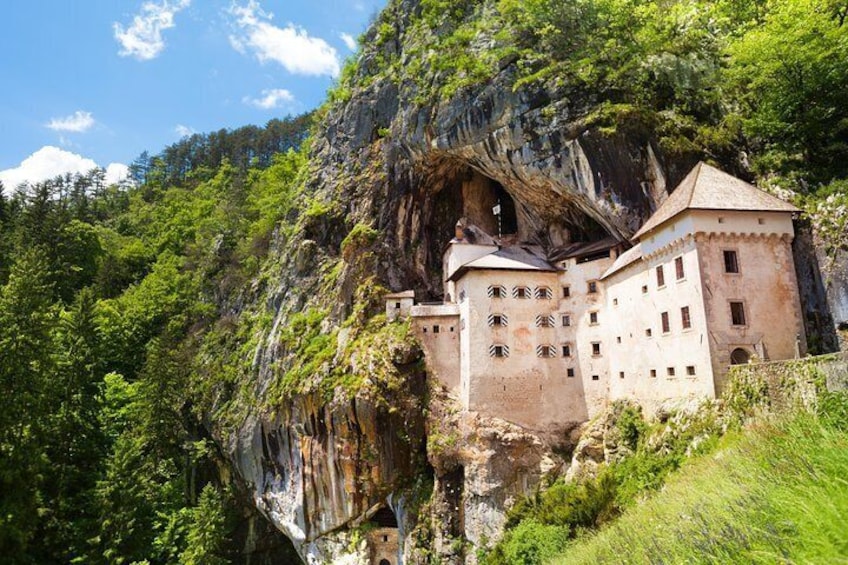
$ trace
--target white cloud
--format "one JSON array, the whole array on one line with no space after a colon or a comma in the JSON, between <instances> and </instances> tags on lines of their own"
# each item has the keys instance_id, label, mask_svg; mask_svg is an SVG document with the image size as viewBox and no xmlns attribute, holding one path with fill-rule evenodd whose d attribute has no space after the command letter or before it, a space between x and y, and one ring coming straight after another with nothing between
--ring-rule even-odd
<instances>
[{"instance_id":1,"label":"white cloud","mask_svg":"<svg viewBox=\"0 0 848 565\"><path fill-rule=\"evenodd\" d=\"M79 110L72 115L60 118L53 118L45 127L55 131L62 131L82 133L90 129L95 123L92 113Z\"/></svg>"},{"instance_id":2,"label":"white cloud","mask_svg":"<svg viewBox=\"0 0 848 565\"><path fill-rule=\"evenodd\" d=\"M269 110L283 106L290 107L295 102L295 98L287 89L267 89L261 91L261 97L255 98L245 97L242 101L246 103L261 109Z\"/></svg>"},{"instance_id":3,"label":"white cloud","mask_svg":"<svg viewBox=\"0 0 848 565\"><path fill-rule=\"evenodd\" d=\"M263 11L256 0L251 0L245 5L232 5L230 12L238 32L230 36L230 44L241 53L252 52L261 63L272 61L279 63L290 73L317 76L328 75L334 77L339 74L340 63L337 51L323 39L309 36L305 30L290 23L282 29L269 23L274 15Z\"/></svg>"},{"instance_id":4,"label":"white cloud","mask_svg":"<svg viewBox=\"0 0 848 565\"><path fill-rule=\"evenodd\" d=\"M52 146L44 146L22 161L18 167L0 171L0 179L6 189L12 190L24 182L35 183L50 179L68 173L79 173L84 174L97 167L95 161L77 154ZM127 175L128 170L127 166L119 163L110 163L106 169L106 179L110 182L116 182Z\"/></svg>"},{"instance_id":5,"label":"white cloud","mask_svg":"<svg viewBox=\"0 0 848 565\"><path fill-rule=\"evenodd\" d=\"M178 123L174 130L177 135L181 138L195 134L196 132L193 128Z\"/></svg>"},{"instance_id":6,"label":"white cloud","mask_svg":"<svg viewBox=\"0 0 848 565\"><path fill-rule=\"evenodd\" d=\"M119 56L132 56L139 60L150 60L156 57L164 50L165 43L161 33L165 30L175 27L174 18L177 13L190 5L190 0L178 0L172 3L167 0L163 0L159 5L153 2L145 2L141 8L141 12L134 17L130 26L126 28L118 22L113 23L114 36L121 46Z\"/></svg>"},{"instance_id":7,"label":"white cloud","mask_svg":"<svg viewBox=\"0 0 848 565\"><path fill-rule=\"evenodd\" d=\"M339 36L345 44L351 51L355 51L357 48L357 42L355 38L351 35L343 32Z\"/></svg>"},{"instance_id":8,"label":"white cloud","mask_svg":"<svg viewBox=\"0 0 848 565\"><path fill-rule=\"evenodd\" d=\"M120 163L110 163L105 169L105 179L108 184L117 184L129 177L129 168L127 165Z\"/></svg>"}]
</instances>

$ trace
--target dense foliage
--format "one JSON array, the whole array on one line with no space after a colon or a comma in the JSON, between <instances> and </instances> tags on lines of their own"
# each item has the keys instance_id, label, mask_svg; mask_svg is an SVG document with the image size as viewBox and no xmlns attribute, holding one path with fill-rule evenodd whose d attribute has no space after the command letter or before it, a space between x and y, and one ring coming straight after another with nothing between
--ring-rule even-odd
<instances>
[{"instance_id":1,"label":"dense foliage","mask_svg":"<svg viewBox=\"0 0 848 565\"><path fill-rule=\"evenodd\" d=\"M11 194L0 194L0 387L0 551L6 563L220 563L234 558L233 534L240 511L231 488L217 473L222 458L201 422L204 384L194 362L211 322L218 318L218 310L257 270L275 228L297 201L299 175L304 166L307 117L269 123L268 128L250 128L185 139L154 158L144 157L143 183L106 186L102 170L19 187Z\"/></svg>"}]
</instances>

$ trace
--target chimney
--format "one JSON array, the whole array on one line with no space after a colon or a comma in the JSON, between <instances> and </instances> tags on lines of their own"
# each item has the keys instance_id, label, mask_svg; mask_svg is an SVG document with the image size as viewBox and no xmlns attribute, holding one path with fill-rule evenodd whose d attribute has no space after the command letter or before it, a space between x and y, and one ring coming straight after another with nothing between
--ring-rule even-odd
<instances>
[{"instance_id":1,"label":"chimney","mask_svg":"<svg viewBox=\"0 0 848 565\"><path fill-rule=\"evenodd\" d=\"M460 241L464 241L464 236L465 218L460 218L457 222L455 226L455 238Z\"/></svg>"}]
</instances>

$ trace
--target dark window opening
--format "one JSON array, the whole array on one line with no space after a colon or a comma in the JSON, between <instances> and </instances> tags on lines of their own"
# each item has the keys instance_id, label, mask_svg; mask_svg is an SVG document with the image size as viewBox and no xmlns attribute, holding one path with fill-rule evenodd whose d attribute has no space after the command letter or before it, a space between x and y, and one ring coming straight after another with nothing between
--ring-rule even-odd
<instances>
[{"instance_id":1,"label":"dark window opening","mask_svg":"<svg viewBox=\"0 0 848 565\"><path fill-rule=\"evenodd\" d=\"M670 377L674 377L675 375L675 368L673 367L667 367L667 375Z\"/></svg>"},{"instance_id":2,"label":"dark window opening","mask_svg":"<svg viewBox=\"0 0 848 565\"><path fill-rule=\"evenodd\" d=\"M647 337L651 337L652 335L652 330L653 329L649 328L645 330L645 334Z\"/></svg>"},{"instance_id":3,"label":"dark window opening","mask_svg":"<svg viewBox=\"0 0 848 565\"><path fill-rule=\"evenodd\" d=\"M657 266L656 269L656 274L657 286L660 287L666 286L665 285L663 266Z\"/></svg>"},{"instance_id":4,"label":"dark window opening","mask_svg":"<svg viewBox=\"0 0 848 565\"><path fill-rule=\"evenodd\" d=\"M400 302L396 302L395 305L395 309L399 309L401 308L401 304Z\"/></svg>"},{"instance_id":5,"label":"dark window opening","mask_svg":"<svg viewBox=\"0 0 848 565\"><path fill-rule=\"evenodd\" d=\"M691 321L689 307L687 306L681 308L681 313L682 325L683 329L691 329Z\"/></svg>"},{"instance_id":6,"label":"dark window opening","mask_svg":"<svg viewBox=\"0 0 848 565\"><path fill-rule=\"evenodd\" d=\"M625 377L625 373L622 371L619 372L619 377L620 379L624 379Z\"/></svg>"},{"instance_id":7,"label":"dark window opening","mask_svg":"<svg viewBox=\"0 0 848 565\"><path fill-rule=\"evenodd\" d=\"M598 313L596 312L590 312L589 319L590 324L594 325L598 324Z\"/></svg>"},{"instance_id":8,"label":"dark window opening","mask_svg":"<svg viewBox=\"0 0 848 565\"><path fill-rule=\"evenodd\" d=\"M592 355L595 356L600 356L601 354L601 346L600 342L593 342L592 345Z\"/></svg>"},{"instance_id":9,"label":"dark window opening","mask_svg":"<svg viewBox=\"0 0 848 565\"><path fill-rule=\"evenodd\" d=\"M598 381L599 379L599 375L592 375L591 379L594 381Z\"/></svg>"},{"instance_id":10,"label":"dark window opening","mask_svg":"<svg viewBox=\"0 0 848 565\"><path fill-rule=\"evenodd\" d=\"M570 288L569 286L566 286L562 287L562 292L563 298L569 298L570 296Z\"/></svg>"},{"instance_id":11,"label":"dark window opening","mask_svg":"<svg viewBox=\"0 0 848 565\"><path fill-rule=\"evenodd\" d=\"M650 377L655 378L656 378L657 374L657 373L656 369L651 369L650 372Z\"/></svg>"},{"instance_id":12,"label":"dark window opening","mask_svg":"<svg viewBox=\"0 0 848 565\"><path fill-rule=\"evenodd\" d=\"M527 287L513 287L513 297L520 299L527 299L531 298L531 290Z\"/></svg>"},{"instance_id":13,"label":"dark window opening","mask_svg":"<svg viewBox=\"0 0 848 565\"><path fill-rule=\"evenodd\" d=\"M572 378L575 376L575 372L573 368L567 368L567 377Z\"/></svg>"},{"instance_id":14,"label":"dark window opening","mask_svg":"<svg viewBox=\"0 0 848 565\"><path fill-rule=\"evenodd\" d=\"M643 285L641 290L643 294L647 294L648 292L648 287L647 285Z\"/></svg>"},{"instance_id":15,"label":"dark window opening","mask_svg":"<svg viewBox=\"0 0 848 565\"><path fill-rule=\"evenodd\" d=\"M678 256L675 260L675 264L676 276L677 280L682 280L685 275L684 269L683 258Z\"/></svg>"},{"instance_id":16,"label":"dark window opening","mask_svg":"<svg viewBox=\"0 0 848 565\"><path fill-rule=\"evenodd\" d=\"M597 287L597 282L595 281L589 281L587 286L588 288L588 293L592 294L598 292Z\"/></svg>"},{"instance_id":17,"label":"dark window opening","mask_svg":"<svg viewBox=\"0 0 848 565\"><path fill-rule=\"evenodd\" d=\"M670 324L668 312L661 312L661 325L663 333L670 333Z\"/></svg>"},{"instance_id":18,"label":"dark window opening","mask_svg":"<svg viewBox=\"0 0 848 565\"><path fill-rule=\"evenodd\" d=\"M563 345L562 348L562 356L565 357L569 357L571 356L570 345Z\"/></svg>"},{"instance_id":19,"label":"dark window opening","mask_svg":"<svg viewBox=\"0 0 848 565\"><path fill-rule=\"evenodd\" d=\"M738 258L736 250L724 250L723 252L725 271L727 273L739 273Z\"/></svg>"},{"instance_id":20,"label":"dark window opening","mask_svg":"<svg viewBox=\"0 0 848 565\"><path fill-rule=\"evenodd\" d=\"M694 376L696 375L695 366L687 366L686 368L687 376Z\"/></svg>"},{"instance_id":21,"label":"dark window opening","mask_svg":"<svg viewBox=\"0 0 848 565\"><path fill-rule=\"evenodd\" d=\"M440 333L440 326L438 325L434 325L433 328L433 333Z\"/></svg>"},{"instance_id":22,"label":"dark window opening","mask_svg":"<svg viewBox=\"0 0 848 565\"><path fill-rule=\"evenodd\" d=\"M731 313L732 325L737 326L742 326L746 325L746 321L744 308L744 304L741 302L732 301L730 304Z\"/></svg>"},{"instance_id":23,"label":"dark window opening","mask_svg":"<svg viewBox=\"0 0 848 565\"><path fill-rule=\"evenodd\" d=\"M493 285L488 288L488 296L491 298L506 298L506 289L502 286L497 285Z\"/></svg>"},{"instance_id":24,"label":"dark window opening","mask_svg":"<svg viewBox=\"0 0 848 565\"><path fill-rule=\"evenodd\" d=\"M569 327L571 324L571 320L570 315L563 315L562 318L562 326L565 327Z\"/></svg>"}]
</instances>

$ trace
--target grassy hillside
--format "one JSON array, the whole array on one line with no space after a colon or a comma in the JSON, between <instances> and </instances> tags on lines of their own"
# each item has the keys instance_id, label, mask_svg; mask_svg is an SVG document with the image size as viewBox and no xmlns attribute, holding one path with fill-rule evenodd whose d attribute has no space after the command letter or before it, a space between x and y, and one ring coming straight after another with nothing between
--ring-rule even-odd
<instances>
[{"instance_id":1,"label":"grassy hillside","mask_svg":"<svg viewBox=\"0 0 848 565\"><path fill-rule=\"evenodd\" d=\"M780 422L759 424L743 433L727 438L723 447L686 465L668 481L662 492L629 510L618 520L597 534L583 537L552 563L843 563L848 562L848 462L848 431L845 421L799 414Z\"/></svg>"}]
</instances>

